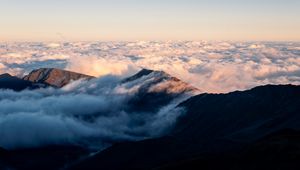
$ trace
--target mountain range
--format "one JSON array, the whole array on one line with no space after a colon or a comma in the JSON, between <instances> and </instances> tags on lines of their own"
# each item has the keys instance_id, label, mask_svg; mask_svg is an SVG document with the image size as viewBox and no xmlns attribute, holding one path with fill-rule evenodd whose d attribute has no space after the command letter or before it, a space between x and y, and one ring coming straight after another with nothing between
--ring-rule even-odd
<instances>
[{"instance_id":1,"label":"mountain range","mask_svg":"<svg viewBox=\"0 0 300 170\"><path fill-rule=\"evenodd\" d=\"M186 99L174 106L174 111L181 108L185 112L179 117L167 134L159 137L137 141L118 142L101 151L91 154L89 150L80 146L50 146L38 148L30 148L18 150L12 150L0 149L0 168L23 169L104 169L108 170L125 169L300 169L300 86L292 85L268 85L256 87L245 91L239 91L223 94L214 94L202 93L196 88L162 71L144 69L134 75L121 81L119 85L128 88L136 87L136 92L134 97L127 101L126 111L150 114L169 104L175 99L179 97ZM31 90L49 87L60 88L73 81L81 79L91 80L96 78L87 75L51 68L44 68L33 71L23 78L18 78L5 74L0 76L0 88L18 91L26 89Z\"/></svg>"}]
</instances>

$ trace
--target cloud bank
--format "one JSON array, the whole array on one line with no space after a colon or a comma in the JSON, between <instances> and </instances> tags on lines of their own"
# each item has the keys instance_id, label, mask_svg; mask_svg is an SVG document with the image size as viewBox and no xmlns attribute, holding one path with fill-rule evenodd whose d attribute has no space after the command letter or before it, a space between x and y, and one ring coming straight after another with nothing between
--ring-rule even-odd
<instances>
[{"instance_id":1,"label":"cloud bank","mask_svg":"<svg viewBox=\"0 0 300 170\"><path fill-rule=\"evenodd\" d=\"M7 72L21 76L35 68L46 67L56 67L84 73L96 76L102 76L109 74L122 76L132 74L142 67L152 69L163 70L183 80L192 84L203 91L208 92L225 92L246 89L259 85L266 84L285 84L289 83L300 84L300 43L253 42L234 43L232 42L201 42L172 41L168 42L84 42L62 43L5 43L0 44L0 73Z\"/></svg>"},{"instance_id":2,"label":"cloud bank","mask_svg":"<svg viewBox=\"0 0 300 170\"><path fill-rule=\"evenodd\" d=\"M26 90L21 92L16 92L8 90L0 90L0 147L11 149L38 147L48 145L68 144L79 145L93 149L102 149L110 145L115 142L138 140L161 135L168 130L175 121L178 116L182 113L180 109L173 109L179 102L185 99L185 97L177 98L169 104L163 107L158 112L130 112L126 111L127 103L132 97L136 96L136 89L142 86L142 80L120 84L120 77L114 76L103 76L103 77L89 81L82 80L76 81L60 89L49 88L30 91Z\"/></svg>"},{"instance_id":3,"label":"cloud bank","mask_svg":"<svg viewBox=\"0 0 300 170\"><path fill-rule=\"evenodd\" d=\"M0 147L11 149L26 147L34 147L51 144L73 144L99 148L103 148L116 141L137 140L162 135L176 120L182 111L172 109L184 98L178 98L170 104L151 114L126 112L126 102L135 95L142 84L148 81L144 78L136 82L119 85L120 79L136 72L142 67L158 70L162 70L172 75L192 84L203 92L227 92L235 90L241 90L264 84L300 84L300 43L245 42L241 43L225 42L175 42L84 42L62 43L0 43L0 73L8 72L14 75L22 76L34 69L44 67L55 67L92 75L100 78L87 82L82 80L74 82L61 89L54 89L50 88L31 91L16 92L5 90L0 90ZM168 82L163 82L149 89L154 92L166 87L171 87L169 94L185 87ZM105 76L109 74L113 76Z\"/></svg>"}]
</instances>

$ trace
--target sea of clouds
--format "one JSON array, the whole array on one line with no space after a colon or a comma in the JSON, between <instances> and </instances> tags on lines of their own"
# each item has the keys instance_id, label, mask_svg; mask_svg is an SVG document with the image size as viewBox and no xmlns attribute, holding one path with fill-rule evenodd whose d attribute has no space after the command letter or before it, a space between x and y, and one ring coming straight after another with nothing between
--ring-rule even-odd
<instances>
[{"instance_id":1,"label":"sea of clouds","mask_svg":"<svg viewBox=\"0 0 300 170\"><path fill-rule=\"evenodd\" d=\"M120 82L124 77L131 76L142 68L162 70L191 84L196 87L202 92L226 92L246 89L265 84L300 84L300 43L250 42L237 43L229 42L175 42L88 42L56 43L0 43L0 73L8 73L21 77L35 69L43 67L56 67L99 77L91 81L78 80L60 89L48 88L31 91L27 90L20 92L5 90L0 90L0 147L12 149L58 144L71 144L80 145L102 149L117 141L139 140L164 134L174 123L179 115L183 113L180 109L173 110L175 106L186 98L178 98L157 112L149 114L139 113L129 113L125 111L127 101L136 95L136 89L144 83L144 79L120 86Z\"/></svg>"},{"instance_id":2,"label":"sea of clouds","mask_svg":"<svg viewBox=\"0 0 300 170\"><path fill-rule=\"evenodd\" d=\"M0 73L8 72L14 75L22 76L33 69L43 67L56 67L66 69L96 76L101 76L109 74L124 76L130 75L138 71L141 67L165 71L195 86L205 92L227 92L235 90L241 90L264 84L300 84L300 43L292 42L210 42L200 41L201 42L190 41L148 42L139 41L135 42L93 42L47 43L0 43Z\"/></svg>"}]
</instances>

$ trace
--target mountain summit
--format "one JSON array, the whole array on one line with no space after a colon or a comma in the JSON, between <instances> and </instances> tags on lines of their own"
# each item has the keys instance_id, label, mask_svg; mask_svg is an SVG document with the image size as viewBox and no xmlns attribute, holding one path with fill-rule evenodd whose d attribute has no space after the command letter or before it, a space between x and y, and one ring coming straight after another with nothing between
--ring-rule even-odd
<instances>
[{"instance_id":1,"label":"mountain summit","mask_svg":"<svg viewBox=\"0 0 300 170\"><path fill-rule=\"evenodd\" d=\"M23 78L23 80L31 81L31 82L35 83L39 83L46 84L51 86L60 88L66 85L72 81L82 79L90 79L95 78L95 77L79 73L63 70L55 68L39 68L41 69L34 70Z\"/></svg>"},{"instance_id":2,"label":"mountain summit","mask_svg":"<svg viewBox=\"0 0 300 170\"><path fill-rule=\"evenodd\" d=\"M133 83L133 85L139 84L140 85L140 89L141 91L156 92L165 92L171 94L180 94L189 92L190 93L195 93L200 91L198 89L183 81L175 77L174 77L167 73L163 71L158 71L146 69L143 69L136 74L130 77L123 80L122 83L123 84L129 83Z\"/></svg>"},{"instance_id":3,"label":"mountain summit","mask_svg":"<svg viewBox=\"0 0 300 170\"><path fill-rule=\"evenodd\" d=\"M135 93L134 97L129 100L128 103L129 111L142 112L156 112L162 107L167 105L175 99L182 99L182 97L189 97L195 95L200 91L198 89L179 79L168 74L163 71L159 71L143 69L141 71L134 75L130 77L123 80L120 85L122 87L128 91Z\"/></svg>"}]
</instances>

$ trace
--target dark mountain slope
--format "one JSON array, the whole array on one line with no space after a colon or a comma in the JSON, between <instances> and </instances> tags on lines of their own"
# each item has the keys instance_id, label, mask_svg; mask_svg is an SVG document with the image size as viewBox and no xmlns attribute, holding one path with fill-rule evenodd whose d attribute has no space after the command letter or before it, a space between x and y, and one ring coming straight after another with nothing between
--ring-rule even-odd
<instances>
[{"instance_id":1,"label":"dark mountain slope","mask_svg":"<svg viewBox=\"0 0 300 170\"><path fill-rule=\"evenodd\" d=\"M161 167L156 169L164 170L195 169L224 169L241 170L239 169L248 170L259 169L290 170L294 170L299 169L300 147L300 131L289 129L285 129L273 133L245 147L238 152L230 152L219 154L211 155L207 155L200 157L194 157L194 158L172 163Z\"/></svg>"},{"instance_id":2,"label":"dark mountain slope","mask_svg":"<svg viewBox=\"0 0 300 170\"><path fill-rule=\"evenodd\" d=\"M225 137L232 140L247 141L256 139L274 131L284 128L300 128L300 86L284 85L280 85L276 86L272 85L259 87L243 92L235 92L227 94L202 94L191 98L179 105L187 109L187 113L178 122L173 133L179 133L176 135L185 136L192 136L196 138L209 137Z\"/></svg>"},{"instance_id":3,"label":"dark mountain slope","mask_svg":"<svg viewBox=\"0 0 300 170\"><path fill-rule=\"evenodd\" d=\"M227 94L202 94L191 98L179 105L186 109L186 113L179 120L170 136L142 141L117 144L73 167L75 169L95 169L103 167L106 169L151 169L155 168L162 169L230 169L259 169L279 169L300 169L300 164L298 163L300 150L298 145L300 125L300 86L286 85L277 86L269 85L242 92L235 92ZM283 129L289 129L287 132ZM268 150L272 152L265 152Z\"/></svg>"},{"instance_id":4,"label":"dark mountain slope","mask_svg":"<svg viewBox=\"0 0 300 170\"><path fill-rule=\"evenodd\" d=\"M25 89L34 89L39 87L40 86L36 84L29 81L23 80L17 77L12 76L8 74L4 74L0 75L0 89L8 89L16 91L21 91Z\"/></svg>"},{"instance_id":5,"label":"dark mountain slope","mask_svg":"<svg viewBox=\"0 0 300 170\"><path fill-rule=\"evenodd\" d=\"M29 170L41 170L39 169L49 170L60 169L69 164L71 164L76 161L89 154L89 151L81 147L75 146L46 146L48 147L34 148L22 149L18 150L2 151L0 149L0 168L4 169Z\"/></svg>"},{"instance_id":6,"label":"dark mountain slope","mask_svg":"<svg viewBox=\"0 0 300 170\"><path fill-rule=\"evenodd\" d=\"M59 69L55 68L42 68L40 69L34 70L22 79L36 83L40 83L48 85L59 88L64 86L73 81L81 79L91 79L96 77L73 72Z\"/></svg>"}]
</instances>

